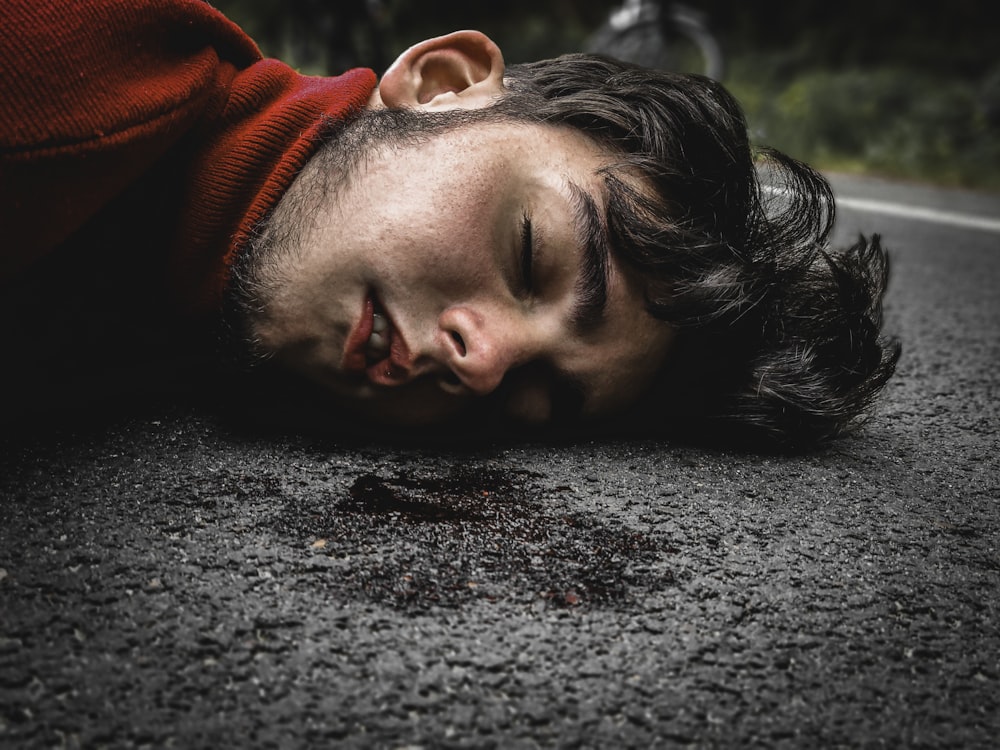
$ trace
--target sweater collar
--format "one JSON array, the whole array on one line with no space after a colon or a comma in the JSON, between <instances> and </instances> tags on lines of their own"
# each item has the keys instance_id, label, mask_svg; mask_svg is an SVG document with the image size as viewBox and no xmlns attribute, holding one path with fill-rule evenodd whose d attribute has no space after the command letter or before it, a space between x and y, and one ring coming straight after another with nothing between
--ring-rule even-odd
<instances>
[{"instance_id":1,"label":"sweater collar","mask_svg":"<svg viewBox=\"0 0 1000 750\"><path fill-rule=\"evenodd\" d=\"M196 151L187 180L174 253L174 285L182 308L195 315L218 311L234 259L278 202L334 124L352 117L365 108L377 82L373 70L355 69L336 77L302 76L280 61L263 59L240 71L230 66L221 69L216 88L218 98L194 140Z\"/></svg>"}]
</instances>

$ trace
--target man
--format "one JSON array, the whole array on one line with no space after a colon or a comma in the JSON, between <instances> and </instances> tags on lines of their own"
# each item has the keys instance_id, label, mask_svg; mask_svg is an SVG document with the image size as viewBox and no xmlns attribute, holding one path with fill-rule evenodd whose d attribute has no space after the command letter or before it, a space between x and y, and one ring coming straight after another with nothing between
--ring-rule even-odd
<instances>
[{"instance_id":1,"label":"man","mask_svg":"<svg viewBox=\"0 0 1000 750\"><path fill-rule=\"evenodd\" d=\"M836 255L825 247L834 208L827 183L806 167L772 152L767 163L788 183L782 204L765 212L742 116L732 98L715 82L646 71L603 59L578 56L507 69L495 43L468 30L422 42L403 53L376 85L372 71L354 70L339 78L307 78L260 54L245 34L200 0L90 0L55 10L16 0L0 10L4 99L0 218L7 239L3 268L9 279L41 264L43 285L66 266L113 268L117 289L139 286L145 308L164 309L155 291L164 279L178 309L196 317L221 318L248 358L303 375L337 397L350 413L389 424L482 419L482 407L528 422L590 422L643 413L645 423L803 446L839 434L857 422L891 373L899 351L878 335L887 264L876 239Z\"/></svg>"}]
</instances>

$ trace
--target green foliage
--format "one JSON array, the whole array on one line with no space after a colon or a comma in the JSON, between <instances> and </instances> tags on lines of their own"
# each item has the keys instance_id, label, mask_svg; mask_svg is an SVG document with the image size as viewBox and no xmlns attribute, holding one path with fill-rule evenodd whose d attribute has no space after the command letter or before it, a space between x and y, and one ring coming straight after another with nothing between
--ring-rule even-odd
<instances>
[{"instance_id":1,"label":"green foliage","mask_svg":"<svg viewBox=\"0 0 1000 750\"><path fill-rule=\"evenodd\" d=\"M771 145L823 168L849 169L1000 190L1000 66L996 66L994 29L975 12L980 0L962 0L919 8L901 0L873 4L866 0L805 0L793 4L772 0L749 4L723 0L705 0L690 3L705 12L726 56L727 85L745 105L755 142ZM504 3L470 3L465 0L440 0L432 4L401 0L380 0L378 14L370 14L367 0L214 0L217 6L246 28L267 54L279 57L309 73L335 73L359 63L382 71L401 50L418 40L460 28L480 28L498 41L509 63L530 60L581 49L589 36L621 0L509 0Z\"/></svg>"},{"instance_id":2,"label":"green foliage","mask_svg":"<svg viewBox=\"0 0 1000 750\"><path fill-rule=\"evenodd\" d=\"M987 4L982 0L949 0L945 2L914 2L910 0L794 0L756 0L749 2L734 0L690 0L707 14L717 35L722 36L729 54L772 55L797 46L802 56L814 65L832 69L842 69L853 66L867 68L897 65L909 69L975 78L997 61L997 41L996 24L990 21Z\"/></svg>"},{"instance_id":3,"label":"green foliage","mask_svg":"<svg viewBox=\"0 0 1000 750\"><path fill-rule=\"evenodd\" d=\"M1000 188L1000 127L988 117L986 85L959 78L919 72L903 67L852 68L838 71L810 70L787 76L773 76L774 66L763 64L751 66L745 61L735 66L730 86L746 108L754 140L775 147L820 167L856 170L977 187ZM763 76L750 72L764 70Z\"/></svg>"},{"instance_id":4,"label":"green foliage","mask_svg":"<svg viewBox=\"0 0 1000 750\"><path fill-rule=\"evenodd\" d=\"M350 66L363 65L381 72L404 49L421 40L462 29L479 29L493 38L502 48L507 62L524 62L579 50L589 34L621 0L507 0L502 3L471 3L466 0L436 0L432 3L399 0L212 0L213 4L243 28L257 41L263 52L313 73L336 73Z\"/></svg>"}]
</instances>

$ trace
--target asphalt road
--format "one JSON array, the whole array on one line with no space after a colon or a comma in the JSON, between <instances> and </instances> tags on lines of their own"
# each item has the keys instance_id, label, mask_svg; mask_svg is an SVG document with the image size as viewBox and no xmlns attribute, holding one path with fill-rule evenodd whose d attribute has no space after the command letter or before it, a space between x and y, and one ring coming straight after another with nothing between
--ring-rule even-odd
<instances>
[{"instance_id":1,"label":"asphalt road","mask_svg":"<svg viewBox=\"0 0 1000 750\"><path fill-rule=\"evenodd\" d=\"M1000 731L1000 478L997 439L1000 293L1000 197L839 178L834 183L845 198L837 238L878 230L895 254L886 325L904 339L904 357L875 418L862 432L819 454L769 458L646 441L401 446L237 425L195 402L133 404L122 413L58 421L42 429L5 431L0 447L0 746L7 747L740 747L992 747Z\"/></svg>"}]
</instances>

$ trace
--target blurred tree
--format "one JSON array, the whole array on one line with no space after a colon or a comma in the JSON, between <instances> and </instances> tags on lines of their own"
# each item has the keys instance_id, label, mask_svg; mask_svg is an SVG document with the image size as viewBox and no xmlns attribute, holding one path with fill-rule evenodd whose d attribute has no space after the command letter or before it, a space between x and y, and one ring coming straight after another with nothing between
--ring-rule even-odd
<instances>
[{"instance_id":1,"label":"blurred tree","mask_svg":"<svg viewBox=\"0 0 1000 750\"><path fill-rule=\"evenodd\" d=\"M390 25L386 4L381 0L215 0L212 4L250 33L266 55L280 58L309 73L319 74L340 72L351 67L362 65L381 70L388 64L385 35Z\"/></svg>"},{"instance_id":2,"label":"blurred tree","mask_svg":"<svg viewBox=\"0 0 1000 750\"><path fill-rule=\"evenodd\" d=\"M748 3L735 0L700 0L698 4L710 16L714 28L726 39L727 48L744 53L793 50L803 66L842 68L892 64L932 72L980 77L995 64L997 58L996 27L988 19L991 15L984 0L949 0L945 2L914 3L910 0L839 0L835 3L828 0L756 0Z\"/></svg>"},{"instance_id":3,"label":"blurred tree","mask_svg":"<svg viewBox=\"0 0 1000 750\"><path fill-rule=\"evenodd\" d=\"M381 71L400 51L418 40L461 28L477 28L497 39L509 61L518 62L584 48L586 39L622 0L512 0L474 3L467 0L438 0L432 4L415 0L216 0L215 4L248 30L267 52L304 67L334 71L360 63ZM795 0L688 0L687 4L704 13L726 49L746 53L786 50L794 53L795 64L812 67L840 67L894 63L937 72L982 76L997 61L995 27L989 21L985 0L952 0L935 3L914 3L910 0Z\"/></svg>"},{"instance_id":4,"label":"blurred tree","mask_svg":"<svg viewBox=\"0 0 1000 750\"><path fill-rule=\"evenodd\" d=\"M309 72L335 73L356 65L371 67L380 72L404 49L417 41L459 29L474 28L487 33L499 43L509 63L552 56L581 49L587 35L603 21L616 3L612 0L510 0L503 3L470 3L464 0L439 0L432 5L414 0L216 0L212 3L245 29L258 43L266 54L280 58Z\"/></svg>"},{"instance_id":5,"label":"blurred tree","mask_svg":"<svg viewBox=\"0 0 1000 750\"><path fill-rule=\"evenodd\" d=\"M976 169L995 172L1000 116L1000 62L985 0L952 0L930 4L899 0L750 0L682 0L705 17L727 60L725 81L745 104L755 136L808 161L832 157L836 164L863 163L898 174L952 173L954 181L982 181ZM249 32L267 55L278 57L308 73L333 74L360 64L381 73L400 51L419 40L464 28L478 28L497 40L508 62L524 62L588 48L593 34L625 0L505 0L501 2L390 0L210 0Z\"/></svg>"}]
</instances>

